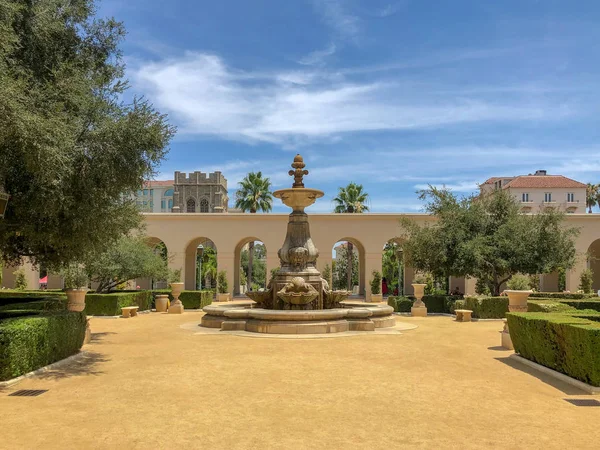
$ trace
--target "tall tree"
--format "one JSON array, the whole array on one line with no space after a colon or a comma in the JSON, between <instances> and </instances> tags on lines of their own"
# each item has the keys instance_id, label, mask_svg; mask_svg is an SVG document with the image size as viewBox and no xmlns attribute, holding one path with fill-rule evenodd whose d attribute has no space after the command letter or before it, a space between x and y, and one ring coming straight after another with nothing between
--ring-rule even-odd
<instances>
[{"instance_id":1,"label":"tall tree","mask_svg":"<svg viewBox=\"0 0 600 450\"><path fill-rule=\"evenodd\" d=\"M271 183L269 178L263 178L261 171L249 173L238 185L238 189L236 192L236 200L235 207L245 212L256 213L259 211L264 212L270 212L272 209L273 198L271 190ZM252 287L252 274L254 250L254 241L249 242L249 254L248 275L247 280L249 292Z\"/></svg>"},{"instance_id":2,"label":"tall tree","mask_svg":"<svg viewBox=\"0 0 600 450\"><path fill-rule=\"evenodd\" d=\"M435 277L468 276L487 281L494 296L500 294L500 286L517 273L530 274L542 274L572 267L576 258L575 240L579 230L564 226L564 214L551 209L535 214L522 214L515 198L503 189L484 196L459 199L448 190L431 187L428 191L421 192L420 198L426 201L425 210L437 218L435 223L422 226L408 218L401 221L406 233L407 241L403 246L406 261L417 270L429 272Z\"/></svg>"},{"instance_id":3,"label":"tall tree","mask_svg":"<svg viewBox=\"0 0 600 450\"><path fill-rule=\"evenodd\" d=\"M102 20L92 17L96 7L94 0L0 0L0 183L11 197L4 221L0 221L0 251L5 262L14 263L26 256L47 267L60 265L100 250L142 222L135 206L122 194L137 190L144 180L152 175L166 153L166 148L175 130L146 100L134 97L129 103L123 100L127 86L119 44L125 34L124 26L113 19Z\"/></svg>"},{"instance_id":4,"label":"tall tree","mask_svg":"<svg viewBox=\"0 0 600 450\"><path fill-rule=\"evenodd\" d=\"M600 205L600 184L596 184L588 183L586 193L586 205L588 208L588 213L592 214L594 206Z\"/></svg>"},{"instance_id":5,"label":"tall tree","mask_svg":"<svg viewBox=\"0 0 600 450\"><path fill-rule=\"evenodd\" d=\"M345 187L340 187L337 196L333 200L335 205L334 209L334 213L359 213L368 212L369 208L367 204L369 197L368 193L363 191L363 186L352 182ZM353 253L353 244L348 241L348 250L347 255L348 259L347 264L347 287L350 292L352 289L352 269L353 265L351 260Z\"/></svg>"}]
</instances>

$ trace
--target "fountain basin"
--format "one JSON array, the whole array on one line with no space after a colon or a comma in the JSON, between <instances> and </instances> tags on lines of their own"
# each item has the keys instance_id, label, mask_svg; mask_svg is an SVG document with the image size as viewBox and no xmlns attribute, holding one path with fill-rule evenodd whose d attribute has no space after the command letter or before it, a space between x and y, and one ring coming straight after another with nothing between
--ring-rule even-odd
<instances>
[{"instance_id":1,"label":"fountain basin","mask_svg":"<svg viewBox=\"0 0 600 450\"><path fill-rule=\"evenodd\" d=\"M295 211L301 210L315 203L316 199L320 198L324 196L324 192L319 190L306 188L290 188L288 189L278 190L273 193L274 197L281 199L286 206L290 207Z\"/></svg>"}]
</instances>

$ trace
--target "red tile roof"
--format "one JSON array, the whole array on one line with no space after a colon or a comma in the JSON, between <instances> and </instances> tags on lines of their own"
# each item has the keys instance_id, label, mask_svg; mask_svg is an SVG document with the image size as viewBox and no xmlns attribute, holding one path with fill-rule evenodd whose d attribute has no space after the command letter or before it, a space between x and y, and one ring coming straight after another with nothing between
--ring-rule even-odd
<instances>
[{"instance_id":1,"label":"red tile roof","mask_svg":"<svg viewBox=\"0 0 600 450\"><path fill-rule=\"evenodd\" d=\"M491 177L482 184L493 184L500 180L509 179L512 177Z\"/></svg>"},{"instance_id":2,"label":"red tile roof","mask_svg":"<svg viewBox=\"0 0 600 450\"><path fill-rule=\"evenodd\" d=\"M174 180L153 180L151 181L145 181L144 183L144 187L150 187L169 186L173 186L174 184Z\"/></svg>"},{"instance_id":3,"label":"red tile roof","mask_svg":"<svg viewBox=\"0 0 600 450\"><path fill-rule=\"evenodd\" d=\"M582 183L560 175L530 175L526 176L517 176L502 188L578 188L586 188L586 184Z\"/></svg>"}]
</instances>

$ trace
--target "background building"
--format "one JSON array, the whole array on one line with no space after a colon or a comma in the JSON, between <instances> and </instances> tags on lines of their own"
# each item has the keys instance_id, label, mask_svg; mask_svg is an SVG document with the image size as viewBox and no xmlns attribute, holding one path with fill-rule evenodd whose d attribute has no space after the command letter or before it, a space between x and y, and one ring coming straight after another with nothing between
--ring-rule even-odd
<instances>
[{"instance_id":1,"label":"background building","mask_svg":"<svg viewBox=\"0 0 600 450\"><path fill-rule=\"evenodd\" d=\"M511 177L492 177L482 184L480 188L482 195L500 189L507 189L521 204L523 212L535 212L542 208L556 208L571 214L584 214L586 210L586 184L571 179L560 175L548 175L545 170L538 170L534 174Z\"/></svg>"}]
</instances>

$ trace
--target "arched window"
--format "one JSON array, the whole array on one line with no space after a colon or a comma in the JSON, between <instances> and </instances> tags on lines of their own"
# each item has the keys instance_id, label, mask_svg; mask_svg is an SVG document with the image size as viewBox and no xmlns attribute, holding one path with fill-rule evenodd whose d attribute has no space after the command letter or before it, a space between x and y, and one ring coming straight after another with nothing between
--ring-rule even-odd
<instances>
[{"instance_id":1,"label":"arched window","mask_svg":"<svg viewBox=\"0 0 600 450\"><path fill-rule=\"evenodd\" d=\"M200 202L200 212L203 213L208 213L209 211L209 204L207 200L206 199L202 199Z\"/></svg>"},{"instance_id":2,"label":"arched window","mask_svg":"<svg viewBox=\"0 0 600 450\"><path fill-rule=\"evenodd\" d=\"M187 200L187 209L186 209L188 213L195 213L196 211L195 204L195 200L192 198L191 198Z\"/></svg>"},{"instance_id":3,"label":"arched window","mask_svg":"<svg viewBox=\"0 0 600 450\"><path fill-rule=\"evenodd\" d=\"M173 189L169 189L164 192L164 196L167 197L171 196L172 197L174 192Z\"/></svg>"}]
</instances>

